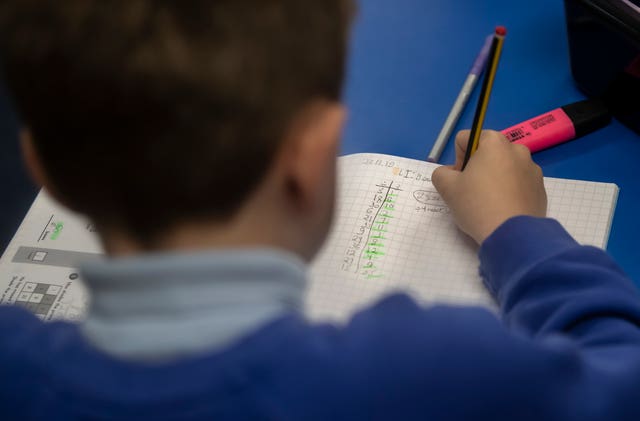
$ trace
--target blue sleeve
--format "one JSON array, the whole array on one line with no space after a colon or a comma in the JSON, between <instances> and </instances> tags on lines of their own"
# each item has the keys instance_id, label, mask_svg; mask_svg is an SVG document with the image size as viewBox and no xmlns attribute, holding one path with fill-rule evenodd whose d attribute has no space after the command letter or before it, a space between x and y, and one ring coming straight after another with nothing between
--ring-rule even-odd
<instances>
[{"instance_id":1,"label":"blue sleeve","mask_svg":"<svg viewBox=\"0 0 640 421\"><path fill-rule=\"evenodd\" d=\"M348 329L352 354L349 359L357 361L357 373L368 373L355 381L366 383L363 394L382 397L376 401L375 413L408 418L419 416L429 419L596 420L640 420L640 299L637 289L603 250L577 244L555 220L519 217L507 221L481 246L481 272L486 283L501 305L501 319L486 310L478 308L439 306L423 309L405 295L392 296L354 318Z\"/></svg>"},{"instance_id":2,"label":"blue sleeve","mask_svg":"<svg viewBox=\"0 0 640 421\"><path fill-rule=\"evenodd\" d=\"M556 220L527 217L517 217L506 222L484 242L480 251L481 273L487 287L496 298L500 306L504 321L509 328L534 337L556 334L560 334L586 348L595 342L601 346L608 342L617 346L624 344L640 346L640 296L637 289L604 250L593 247L579 245Z\"/></svg>"},{"instance_id":3,"label":"blue sleeve","mask_svg":"<svg viewBox=\"0 0 640 421\"><path fill-rule=\"evenodd\" d=\"M40 349L34 342L33 338L37 336L43 324L39 319L27 310L17 306L0 305L0 404L5 412L12 414L16 406L28 404L30 400L29 387L33 385L34 379L33 365L26 363L35 360L31 357L38 353Z\"/></svg>"}]
</instances>

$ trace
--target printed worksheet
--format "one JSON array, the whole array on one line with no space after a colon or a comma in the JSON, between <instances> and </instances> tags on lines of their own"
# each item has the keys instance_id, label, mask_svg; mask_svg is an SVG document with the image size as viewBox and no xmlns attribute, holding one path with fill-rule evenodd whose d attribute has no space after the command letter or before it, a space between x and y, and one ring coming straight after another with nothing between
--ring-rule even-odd
<instances>
[{"instance_id":1,"label":"printed worksheet","mask_svg":"<svg viewBox=\"0 0 640 421\"><path fill-rule=\"evenodd\" d=\"M77 320L84 318L88 297L78 270L79 265L84 261L101 257L102 251L92 224L54 202L45 192L41 191L0 260L0 304L12 304L24 306L44 320L62 319Z\"/></svg>"}]
</instances>

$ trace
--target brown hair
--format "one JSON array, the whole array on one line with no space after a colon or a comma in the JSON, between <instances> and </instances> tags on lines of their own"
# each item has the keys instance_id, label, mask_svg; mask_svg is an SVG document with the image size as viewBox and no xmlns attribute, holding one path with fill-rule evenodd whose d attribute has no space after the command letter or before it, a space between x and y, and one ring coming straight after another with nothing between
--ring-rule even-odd
<instances>
[{"instance_id":1,"label":"brown hair","mask_svg":"<svg viewBox=\"0 0 640 421\"><path fill-rule=\"evenodd\" d=\"M265 173L294 114L313 99L338 100L341 90L350 7L349 0L62 0L3 0L0 6L0 52L4 74L19 113L32 132L36 148L48 174L62 199L100 224L123 228L142 242L148 242L169 226L193 219L216 218L222 221L237 210Z\"/></svg>"}]
</instances>

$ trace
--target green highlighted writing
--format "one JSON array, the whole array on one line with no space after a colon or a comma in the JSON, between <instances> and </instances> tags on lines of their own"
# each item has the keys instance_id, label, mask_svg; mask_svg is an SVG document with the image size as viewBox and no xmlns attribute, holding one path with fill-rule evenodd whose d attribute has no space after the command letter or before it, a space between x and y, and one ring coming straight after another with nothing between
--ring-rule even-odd
<instances>
[{"instance_id":1,"label":"green highlighted writing","mask_svg":"<svg viewBox=\"0 0 640 421\"><path fill-rule=\"evenodd\" d=\"M378 185L378 190L374 199L373 203L377 204L377 211L369 228L369 235L367 239L367 248L362 251L359 263L359 272L366 280L374 280L384 278L383 267L384 258L388 244L388 239L384 234L388 233L390 228L394 223L397 199L400 193L400 188L394 187L392 183L388 185Z\"/></svg>"}]
</instances>

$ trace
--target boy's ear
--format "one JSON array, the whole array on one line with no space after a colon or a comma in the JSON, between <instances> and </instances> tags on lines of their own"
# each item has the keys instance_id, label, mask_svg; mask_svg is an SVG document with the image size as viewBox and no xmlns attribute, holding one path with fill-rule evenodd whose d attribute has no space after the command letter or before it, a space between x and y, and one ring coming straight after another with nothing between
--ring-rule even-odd
<instances>
[{"instance_id":1,"label":"boy's ear","mask_svg":"<svg viewBox=\"0 0 640 421\"><path fill-rule=\"evenodd\" d=\"M41 187L45 187L48 184L43 165L40 160L39 155L36 150L30 130L25 128L20 131L20 142L22 153L24 163L31 178L35 184Z\"/></svg>"},{"instance_id":2,"label":"boy's ear","mask_svg":"<svg viewBox=\"0 0 640 421\"><path fill-rule=\"evenodd\" d=\"M335 179L335 167L342 131L346 116L346 108L339 102L317 101L302 111L291 126L284 153L287 189L292 196L297 206L307 210L318 205L318 201L332 201L333 186Z\"/></svg>"}]
</instances>

